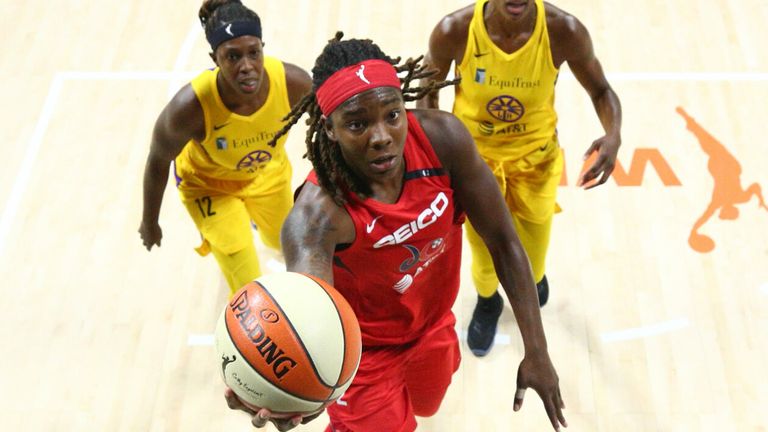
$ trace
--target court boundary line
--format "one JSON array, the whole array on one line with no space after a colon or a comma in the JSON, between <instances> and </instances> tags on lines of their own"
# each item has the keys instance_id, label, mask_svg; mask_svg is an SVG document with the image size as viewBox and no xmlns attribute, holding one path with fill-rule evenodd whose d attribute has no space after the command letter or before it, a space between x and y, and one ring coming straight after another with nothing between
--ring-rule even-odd
<instances>
[{"instance_id":1,"label":"court boundary line","mask_svg":"<svg viewBox=\"0 0 768 432\"><path fill-rule=\"evenodd\" d=\"M604 343L609 343L626 341L645 338L684 329L691 325L690 321L686 318L680 318L672 320L660 322L650 325L603 333L601 334L601 338Z\"/></svg>"},{"instance_id":2,"label":"court boundary line","mask_svg":"<svg viewBox=\"0 0 768 432\"><path fill-rule=\"evenodd\" d=\"M193 49L197 37L200 32L199 24L197 20L193 20L191 25L188 31L173 67L172 73L176 74L181 72L188 61ZM167 95L168 100L175 95L178 90L183 85L183 80L175 77L170 80Z\"/></svg>"}]
</instances>

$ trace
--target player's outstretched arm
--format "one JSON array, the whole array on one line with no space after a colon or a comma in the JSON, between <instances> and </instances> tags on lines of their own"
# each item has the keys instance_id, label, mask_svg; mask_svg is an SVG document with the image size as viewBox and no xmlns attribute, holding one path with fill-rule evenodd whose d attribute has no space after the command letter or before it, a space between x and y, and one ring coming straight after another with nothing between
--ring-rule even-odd
<instances>
[{"instance_id":1,"label":"player's outstretched arm","mask_svg":"<svg viewBox=\"0 0 768 432\"><path fill-rule=\"evenodd\" d=\"M441 111L414 111L420 119L442 163L449 173L458 204L464 209L477 232L482 237L490 252L499 278L512 305L522 336L525 348L525 356L518 369L514 409L518 410L522 405L525 389L531 387L538 393L554 428L558 430L560 425L568 426L562 411L564 407L559 388L559 379L549 357L540 311L536 289L528 259L516 233L513 223L492 173L480 157L470 134L455 116Z\"/></svg>"},{"instance_id":2,"label":"player's outstretched arm","mask_svg":"<svg viewBox=\"0 0 768 432\"><path fill-rule=\"evenodd\" d=\"M594 163L587 169L579 181L579 185L589 189L603 184L607 181L615 166L617 154L621 143L621 134L622 112L619 98L607 80L601 65L595 54L592 41L587 29L579 20L572 16L564 13L555 30L559 45L561 44L565 59L574 75L589 95L592 101L596 112L605 132L603 136L594 141L583 155L586 160L593 152L598 152L598 156Z\"/></svg>"},{"instance_id":3,"label":"player's outstretched arm","mask_svg":"<svg viewBox=\"0 0 768 432\"><path fill-rule=\"evenodd\" d=\"M160 209L165 188L168 180L170 163L178 155L189 140L194 139L203 140L205 133L205 127L202 108L189 83L180 90L159 115L154 127L150 149L146 162L143 180L143 205L142 220L138 231L145 247L149 250L155 245L160 246L162 236L162 232L158 222Z\"/></svg>"}]
</instances>

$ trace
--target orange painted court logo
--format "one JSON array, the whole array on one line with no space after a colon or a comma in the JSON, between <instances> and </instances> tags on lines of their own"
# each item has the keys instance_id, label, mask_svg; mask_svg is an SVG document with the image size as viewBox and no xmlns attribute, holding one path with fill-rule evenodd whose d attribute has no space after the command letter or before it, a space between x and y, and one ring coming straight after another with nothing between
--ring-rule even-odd
<instances>
[{"instance_id":1,"label":"orange painted court logo","mask_svg":"<svg viewBox=\"0 0 768 432\"><path fill-rule=\"evenodd\" d=\"M740 213L736 205L748 203L753 197L757 198L759 208L768 211L768 207L765 202L760 184L754 182L744 189L741 182L742 167L738 160L716 139L698 123L681 107L677 107L676 111L685 120L687 128L698 141L702 150L709 158L707 168L714 181L714 187L709 203L703 212L694 223L688 237L688 243L693 250L702 253L711 252L715 247L715 240L701 232L702 227L717 213L719 220L737 220ZM618 187L637 187L643 185L647 170L651 168L665 187L678 187L682 184L674 171L658 148L635 148L627 169L618 158L611 176ZM582 163L581 177L597 159L597 151ZM559 186L568 186L568 174L564 166Z\"/></svg>"},{"instance_id":2,"label":"orange painted court logo","mask_svg":"<svg viewBox=\"0 0 768 432\"><path fill-rule=\"evenodd\" d=\"M768 211L759 183L753 183L745 189L742 187L741 180L742 167L736 158L716 139L710 134L680 107L675 110L685 119L687 128L697 139L702 149L709 158L707 167L714 180L714 186L709 205L694 224L689 235L688 242L692 249L702 253L711 252L716 245L712 238L699 232L704 225L715 213L719 211L718 217L722 220L736 220L739 216L739 211L736 205L749 202L754 195L758 200L760 208Z\"/></svg>"}]
</instances>

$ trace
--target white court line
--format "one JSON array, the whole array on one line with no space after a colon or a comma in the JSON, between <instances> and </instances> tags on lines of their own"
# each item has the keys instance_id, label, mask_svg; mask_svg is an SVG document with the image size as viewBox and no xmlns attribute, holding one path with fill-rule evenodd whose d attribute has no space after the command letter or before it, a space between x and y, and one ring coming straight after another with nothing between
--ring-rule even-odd
<instances>
[{"instance_id":1,"label":"white court line","mask_svg":"<svg viewBox=\"0 0 768 432\"><path fill-rule=\"evenodd\" d=\"M681 318L665 322L662 322L646 326L617 331L603 333L601 337L604 343L609 343L644 338L682 329L689 326L690 322L685 318Z\"/></svg>"},{"instance_id":2,"label":"white court line","mask_svg":"<svg viewBox=\"0 0 768 432\"><path fill-rule=\"evenodd\" d=\"M11 190L10 195L5 205L0 222L0 257L3 254L8 234L15 219L32 173L32 169L40 150L41 145L62 90L63 80L60 75L56 74L53 79L40 116L37 122L32 136L26 150Z\"/></svg>"},{"instance_id":3,"label":"white court line","mask_svg":"<svg viewBox=\"0 0 768 432\"><path fill-rule=\"evenodd\" d=\"M118 71L114 72L94 71L68 71L58 73L62 80L87 81L116 81L120 80L131 81L140 80L138 81L148 80L170 80L179 78L182 76L190 76L191 72L150 71Z\"/></svg>"},{"instance_id":4,"label":"white court line","mask_svg":"<svg viewBox=\"0 0 768 432\"><path fill-rule=\"evenodd\" d=\"M189 334L187 340L187 346L213 346L215 342L215 336L212 334Z\"/></svg>"},{"instance_id":5,"label":"white court line","mask_svg":"<svg viewBox=\"0 0 768 432\"><path fill-rule=\"evenodd\" d=\"M511 345L511 336L507 334L497 333L494 340L494 345ZM457 324L455 329L457 333L458 337L460 341L466 341L467 337L467 331L460 329Z\"/></svg>"},{"instance_id":6,"label":"white court line","mask_svg":"<svg viewBox=\"0 0 768 432\"><path fill-rule=\"evenodd\" d=\"M698 82L715 82L728 81L757 82L768 81L768 73L756 72L753 73L749 72L616 72L605 74L609 82L660 81L675 81ZM564 71L559 75L564 78L576 79L570 71Z\"/></svg>"},{"instance_id":7,"label":"white court line","mask_svg":"<svg viewBox=\"0 0 768 432\"><path fill-rule=\"evenodd\" d=\"M183 69L187 63L193 49L197 37L200 32L200 27L199 22L194 21L188 32L180 50L173 68L172 73L177 74L183 71ZM169 84L168 91L168 99L171 99L176 93L186 80L174 77Z\"/></svg>"}]
</instances>

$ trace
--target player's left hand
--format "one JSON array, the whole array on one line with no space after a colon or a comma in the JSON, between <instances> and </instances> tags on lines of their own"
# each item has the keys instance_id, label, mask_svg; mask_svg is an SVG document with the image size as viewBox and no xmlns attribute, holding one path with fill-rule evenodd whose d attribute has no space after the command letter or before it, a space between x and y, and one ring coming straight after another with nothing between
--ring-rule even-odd
<instances>
[{"instance_id":1,"label":"player's left hand","mask_svg":"<svg viewBox=\"0 0 768 432\"><path fill-rule=\"evenodd\" d=\"M545 352L532 355L526 355L519 366L517 378L517 389L514 402L514 411L519 411L522 407L524 395L527 388L533 388L539 395L542 400L548 416L554 429L560 431L560 425L568 427L562 411L565 407L560 393L558 376L547 353Z\"/></svg>"},{"instance_id":2,"label":"player's left hand","mask_svg":"<svg viewBox=\"0 0 768 432\"><path fill-rule=\"evenodd\" d=\"M614 169L616 161L618 150L621 144L619 136L609 135L605 135L592 143L588 150L584 154L585 161L595 152L599 152L595 161L583 174L578 182L578 186L588 189L596 187L605 183Z\"/></svg>"},{"instance_id":3,"label":"player's left hand","mask_svg":"<svg viewBox=\"0 0 768 432\"><path fill-rule=\"evenodd\" d=\"M257 428L264 428L268 422L272 422L279 431L288 431L296 427L301 424L305 424L313 420L321 414L324 410L304 416L300 415L295 415L288 417L281 416L279 417L270 412L268 409L262 408L256 410L245 405L231 389L227 388L225 391L225 398L230 409L243 411L249 414L252 418L252 424Z\"/></svg>"}]
</instances>

